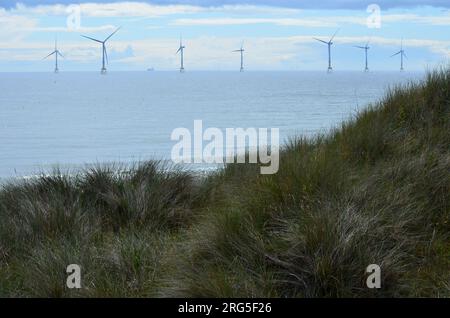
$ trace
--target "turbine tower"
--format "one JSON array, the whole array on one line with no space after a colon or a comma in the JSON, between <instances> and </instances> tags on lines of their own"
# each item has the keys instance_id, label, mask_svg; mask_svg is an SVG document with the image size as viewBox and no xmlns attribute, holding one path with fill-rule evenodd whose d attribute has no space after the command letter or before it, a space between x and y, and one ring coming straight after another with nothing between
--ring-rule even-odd
<instances>
[{"instance_id":1,"label":"turbine tower","mask_svg":"<svg viewBox=\"0 0 450 318\"><path fill-rule=\"evenodd\" d=\"M184 47L182 43L182 39L180 36L180 45L176 53L176 54L180 53L181 60L180 63L180 73L183 73L185 71L184 68L184 53L185 45Z\"/></svg>"},{"instance_id":2,"label":"turbine tower","mask_svg":"<svg viewBox=\"0 0 450 318\"><path fill-rule=\"evenodd\" d=\"M332 70L331 55L331 45L333 44L333 40L337 33L338 33L339 29L338 29L331 38L328 42L322 40L317 38L313 38L316 40L328 45L328 72L332 72L333 68Z\"/></svg>"},{"instance_id":3,"label":"turbine tower","mask_svg":"<svg viewBox=\"0 0 450 318\"><path fill-rule=\"evenodd\" d=\"M55 50L44 58L45 59L46 59L52 55L54 54L55 56L55 66L54 73L58 73L59 72L58 65L58 54L60 57L64 57L63 56L57 48L57 39L55 39Z\"/></svg>"},{"instance_id":4,"label":"turbine tower","mask_svg":"<svg viewBox=\"0 0 450 318\"><path fill-rule=\"evenodd\" d=\"M404 56L405 58L407 57L403 48L403 38L401 42L401 47L400 51L399 51L391 56L392 57L398 55L400 55L401 61L400 67L400 71L404 71L404 65L403 60Z\"/></svg>"},{"instance_id":5,"label":"turbine tower","mask_svg":"<svg viewBox=\"0 0 450 318\"><path fill-rule=\"evenodd\" d=\"M105 62L105 60L107 65L108 61L108 57L105 43L122 27L119 27L103 41L86 36L82 35L81 36L91 40L102 44L102 67L101 72L102 74L106 74L107 68L106 70Z\"/></svg>"},{"instance_id":6,"label":"turbine tower","mask_svg":"<svg viewBox=\"0 0 450 318\"><path fill-rule=\"evenodd\" d=\"M240 72L243 72L244 70L244 51L245 51L243 47L243 43L242 42L241 47L239 50L235 50L232 52L240 52L241 63L240 66Z\"/></svg>"},{"instance_id":7,"label":"turbine tower","mask_svg":"<svg viewBox=\"0 0 450 318\"><path fill-rule=\"evenodd\" d=\"M365 70L363 71L367 72L369 71L368 64L368 50L371 48L368 46L369 42L370 41L368 41L365 46L354 46L357 48L366 50L365 51Z\"/></svg>"}]
</instances>

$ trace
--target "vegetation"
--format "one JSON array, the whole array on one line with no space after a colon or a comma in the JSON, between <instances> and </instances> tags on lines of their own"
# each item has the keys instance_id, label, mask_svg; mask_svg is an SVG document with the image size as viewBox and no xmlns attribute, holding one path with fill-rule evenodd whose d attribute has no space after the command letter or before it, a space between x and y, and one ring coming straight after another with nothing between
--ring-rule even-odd
<instances>
[{"instance_id":1,"label":"vegetation","mask_svg":"<svg viewBox=\"0 0 450 318\"><path fill-rule=\"evenodd\" d=\"M300 137L291 140L282 150L279 171L276 175L260 175L257 165L245 164L230 165L204 179L153 162L142 163L131 169L119 167L97 167L69 177L57 171L54 175L8 183L0 191L0 296L89 297L93 296L160 297L395 297L403 296L450 297L450 70L443 69L429 74L424 82L391 89L381 101L368 107L354 118L328 134L309 139ZM82 289L66 288L66 266L72 262L82 266ZM381 265L382 289L367 289L366 284L366 267L370 264Z\"/></svg>"}]
</instances>

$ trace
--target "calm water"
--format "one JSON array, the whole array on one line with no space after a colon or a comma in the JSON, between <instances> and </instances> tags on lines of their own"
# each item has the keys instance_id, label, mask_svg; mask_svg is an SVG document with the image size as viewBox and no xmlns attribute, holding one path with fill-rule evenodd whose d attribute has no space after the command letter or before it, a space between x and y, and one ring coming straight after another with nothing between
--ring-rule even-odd
<instances>
[{"instance_id":1,"label":"calm water","mask_svg":"<svg viewBox=\"0 0 450 318\"><path fill-rule=\"evenodd\" d=\"M55 165L66 167L77 167L92 163L117 162L130 162L152 158L169 160L171 148L175 142L170 140L172 129L179 127L193 128L193 119L202 119L204 128L211 127L278 127L282 138L299 133L310 134L330 128L352 115L359 109L383 96L385 89L391 85L422 77L420 73L380 73L338 72L331 74L320 72L188 72L184 74L173 72L119 72L103 76L96 73L62 73L58 74L30 73L0 73L0 178L29 175L44 171Z\"/></svg>"}]
</instances>

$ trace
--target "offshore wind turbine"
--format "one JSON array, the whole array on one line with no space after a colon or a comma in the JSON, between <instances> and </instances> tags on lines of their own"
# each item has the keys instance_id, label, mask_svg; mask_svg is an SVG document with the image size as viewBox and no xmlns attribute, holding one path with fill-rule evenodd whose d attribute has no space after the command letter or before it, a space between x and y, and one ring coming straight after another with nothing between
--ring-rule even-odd
<instances>
[{"instance_id":1,"label":"offshore wind turbine","mask_svg":"<svg viewBox=\"0 0 450 318\"><path fill-rule=\"evenodd\" d=\"M244 51L245 51L243 47L243 43L242 42L241 47L239 50L235 50L231 52L240 52L240 63L241 61L240 68L240 72L243 72L244 70Z\"/></svg>"},{"instance_id":2,"label":"offshore wind turbine","mask_svg":"<svg viewBox=\"0 0 450 318\"><path fill-rule=\"evenodd\" d=\"M365 70L363 71L367 72L369 71L368 64L368 51L370 48L368 45L370 40L364 45L366 46L354 46L357 48L366 50L365 51Z\"/></svg>"},{"instance_id":3,"label":"offshore wind turbine","mask_svg":"<svg viewBox=\"0 0 450 318\"><path fill-rule=\"evenodd\" d=\"M405 58L407 57L403 48L403 38L401 41L401 47L400 51L399 51L391 56L392 57L398 55L400 55L401 60L400 60L401 62L400 67L400 71L404 71L404 65L403 60L404 56Z\"/></svg>"},{"instance_id":4,"label":"offshore wind turbine","mask_svg":"<svg viewBox=\"0 0 450 318\"><path fill-rule=\"evenodd\" d=\"M97 39L82 35L81 36L83 37L102 44L102 66L101 73L104 74L105 74L107 70L106 69L105 62L108 63L108 57L105 43L122 27L119 27L103 41L101 41Z\"/></svg>"},{"instance_id":5,"label":"offshore wind turbine","mask_svg":"<svg viewBox=\"0 0 450 318\"><path fill-rule=\"evenodd\" d=\"M180 45L176 53L176 54L180 53L180 73L183 73L185 71L184 68L184 51L185 47L182 43L182 39L180 36Z\"/></svg>"},{"instance_id":6,"label":"offshore wind turbine","mask_svg":"<svg viewBox=\"0 0 450 318\"><path fill-rule=\"evenodd\" d=\"M333 40L337 33L338 33L339 29L338 29L330 39L328 42L322 40L317 38L313 38L316 40L328 45L328 72L332 72L331 52L331 47L333 44Z\"/></svg>"},{"instance_id":7,"label":"offshore wind turbine","mask_svg":"<svg viewBox=\"0 0 450 318\"><path fill-rule=\"evenodd\" d=\"M54 54L55 56L55 66L54 73L58 73L59 72L58 65L58 56L63 57L63 56L60 52L57 47L57 40L55 37L55 47L54 51L45 57L43 58L46 59L52 55Z\"/></svg>"}]
</instances>

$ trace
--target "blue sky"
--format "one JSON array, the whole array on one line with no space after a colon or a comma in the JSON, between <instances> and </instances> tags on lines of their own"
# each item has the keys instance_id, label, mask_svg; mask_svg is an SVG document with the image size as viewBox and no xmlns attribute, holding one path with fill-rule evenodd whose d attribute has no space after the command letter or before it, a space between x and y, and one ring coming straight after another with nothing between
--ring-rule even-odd
<instances>
[{"instance_id":1,"label":"blue sky","mask_svg":"<svg viewBox=\"0 0 450 318\"><path fill-rule=\"evenodd\" d=\"M372 70L397 70L399 66L399 57L389 57L399 50L402 37L407 57L405 63L407 70L422 70L448 62L450 55L450 1L415 1L411 0L389 1L347 1L237 0L160 0L135 2L114 0L71 1L57 0L23 0L18 3L12 0L0 0L0 71L47 71L52 69L53 61L41 59L53 50L55 36L64 58L60 64L61 71L99 71L101 59L101 48L97 43L81 38L81 34L100 39L104 38L119 26L123 28L108 42L109 70L144 70L150 67L160 70L176 70L180 58L175 54L181 33L186 47L186 70L235 70L239 68L239 56L231 52L244 43L246 70L325 70L327 66L327 47L312 38L316 37L326 40L339 28L332 51L334 70L362 70L364 60L364 52L352 46L365 44L370 39L369 65ZM374 2L378 7L367 7Z\"/></svg>"}]
</instances>

